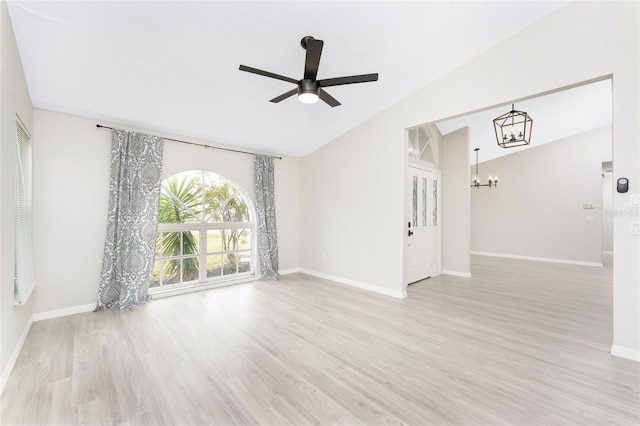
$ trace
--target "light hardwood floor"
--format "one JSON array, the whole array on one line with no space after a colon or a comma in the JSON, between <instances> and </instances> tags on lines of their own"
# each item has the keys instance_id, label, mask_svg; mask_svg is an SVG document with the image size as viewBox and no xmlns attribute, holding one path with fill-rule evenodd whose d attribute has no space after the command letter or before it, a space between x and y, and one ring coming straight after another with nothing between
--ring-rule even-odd
<instances>
[{"instance_id":1,"label":"light hardwood floor","mask_svg":"<svg viewBox=\"0 0 640 426\"><path fill-rule=\"evenodd\" d=\"M257 282L158 300L132 311L88 313L34 323L2 398L2 425L25 424L266 424L488 424L640 424L639 364L609 355L612 333L612 289L610 264L605 269L481 257L473 257L473 279L439 276L410 286L408 299L398 300L299 274L286 276L276 283Z\"/></svg>"}]
</instances>

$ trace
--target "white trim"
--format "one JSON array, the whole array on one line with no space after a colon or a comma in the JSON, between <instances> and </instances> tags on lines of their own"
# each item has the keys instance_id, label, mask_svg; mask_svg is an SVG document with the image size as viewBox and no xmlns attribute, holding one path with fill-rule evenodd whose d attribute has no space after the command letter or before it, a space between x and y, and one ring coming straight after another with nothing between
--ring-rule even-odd
<instances>
[{"instance_id":1,"label":"white trim","mask_svg":"<svg viewBox=\"0 0 640 426\"><path fill-rule=\"evenodd\" d=\"M83 305L67 308L57 310L38 313L32 315L32 320L35 322L57 318L76 314L89 312L94 311L96 307L96 303L89 304Z\"/></svg>"},{"instance_id":2,"label":"white trim","mask_svg":"<svg viewBox=\"0 0 640 426\"><path fill-rule=\"evenodd\" d=\"M33 139L31 134L28 128L25 124L23 120L21 119L20 115L16 113L16 118L19 124L22 128L22 130L26 133L30 140Z\"/></svg>"},{"instance_id":3,"label":"white trim","mask_svg":"<svg viewBox=\"0 0 640 426\"><path fill-rule=\"evenodd\" d=\"M627 359L638 362L640 362L640 351L635 349L628 348L616 345L612 345L611 350L611 355Z\"/></svg>"},{"instance_id":4,"label":"white trim","mask_svg":"<svg viewBox=\"0 0 640 426\"><path fill-rule=\"evenodd\" d=\"M545 262L566 264L587 266L596 267L603 267L603 262L592 262L572 260L563 259L547 258L528 256L516 255L500 253L494 253L471 251L470 253L473 255L497 257L523 260L540 261Z\"/></svg>"},{"instance_id":5,"label":"white trim","mask_svg":"<svg viewBox=\"0 0 640 426\"><path fill-rule=\"evenodd\" d=\"M301 268L297 267L299 268L292 268L278 271L280 275L286 275L301 272Z\"/></svg>"},{"instance_id":6,"label":"white trim","mask_svg":"<svg viewBox=\"0 0 640 426\"><path fill-rule=\"evenodd\" d=\"M442 269L442 274L447 275L466 278L471 278L472 276L470 272L464 272L449 270L444 269L443 271Z\"/></svg>"},{"instance_id":7,"label":"white trim","mask_svg":"<svg viewBox=\"0 0 640 426\"><path fill-rule=\"evenodd\" d=\"M397 291L381 288L381 287L345 278L322 273L315 271L302 268L299 271L305 274L321 278L339 283L374 292L396 298L403 299L407 297L407 293L406 290L402 291Z\"/></svg>"},{"instance_id":8,"label":"white trim","mask_svg":"<svg viewBox=\"0 0 640 426\"><path fill-rule=\"evenodd\" d=\"M234 285L252 282L261 280L258 276L254 275L242 277L236 279L232 279L224 281L213 282L201 284L198 283L193 285L181 286L168 289L162 289L149 292L153 299L158 299L191 293Z\"/></svg>"},{"instance_id":9,"label":"white trim","mask_svg":"<svg viewBox=\"0 0 640 426\"><path fill-rule=\"evenodd\" d=\"M13 350L9 359L3 371L0 380L0 395L2 394L10 376L20 353L21 353L22 349L33 323L33 316L29 318L29 319L16 345Z\"/></svg>"}]
</instances>

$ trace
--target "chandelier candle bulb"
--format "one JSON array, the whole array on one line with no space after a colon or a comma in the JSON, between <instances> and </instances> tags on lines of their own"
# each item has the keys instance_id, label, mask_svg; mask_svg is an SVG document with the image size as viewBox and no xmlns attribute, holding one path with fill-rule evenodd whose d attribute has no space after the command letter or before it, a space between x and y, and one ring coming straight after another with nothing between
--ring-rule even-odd
<instances>
[{"instance_id":1,"label":"chandelier candle bulb","mask_svg":"<svg viewBox=\"0 0 640 426\"><path fill-rule=\"evenodd\" d=\"M495 177L495 181L490 174L489 176L487 184L482 184L480 183L480 179L478 177L478 154L479 148L475 148L474 150L476 154L476 162L475 166L476 168L476 173L470 186L478 189L482 186L487 186L490 188L494 186L498 187L497 186L497 177Z\"/></svg>"}]
</instances>

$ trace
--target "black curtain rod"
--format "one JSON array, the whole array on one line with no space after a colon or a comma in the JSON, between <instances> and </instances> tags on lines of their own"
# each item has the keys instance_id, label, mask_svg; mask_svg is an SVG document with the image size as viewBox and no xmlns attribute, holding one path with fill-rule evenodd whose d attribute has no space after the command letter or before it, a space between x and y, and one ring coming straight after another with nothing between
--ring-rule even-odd
<instances>
[{"instance_id":1,"label":"black curtain rod","mask_svg":"<svg viewBox=\"0 0 640 426\"><path fill-rule=\"evenodd\" d=\"M239 153L254 155L257 154L251 152L220 147L186 141L164 137L163 139L175 142L192 145L215 149L222 150ZM96 124L96 127L99 128L109 129L113 130L113 127L105 126L100 124ZM282 157L276 156L271 157L278 159L282 159Z\"/></svg>"}]
</instances>

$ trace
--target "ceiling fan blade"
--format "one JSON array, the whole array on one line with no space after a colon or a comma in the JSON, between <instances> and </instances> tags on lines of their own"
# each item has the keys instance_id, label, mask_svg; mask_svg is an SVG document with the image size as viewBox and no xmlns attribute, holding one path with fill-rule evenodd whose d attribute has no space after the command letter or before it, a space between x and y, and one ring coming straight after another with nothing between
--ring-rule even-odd
<instances>
[{"instance_id":1,"label":"ceiling fan blade","mask_svg":"<svg viewBox=\"0 0 640 426\"><path fill-rule=\"evenodd\" d=\"M290 97L298 92L298 88L296 86L296 88L289 91L285 93L270 100L270 102L277 103L281 102L281 101Z\"/></svg>"},{"instance_id":2,"label":"ceiling fan blade","mask_svg":"<svg viewBox=\"0 0 640 426\"><path fill-rule=\"evenodd\" d=\"M323 46L323 41L311 38L306 41L306 54L304 75L304 79L308 79L314 81L316 80L321 55Z\"/></svg>"},{"instance_id":3,"label":"ceiling fan blade","mask_svg":"<svg viewBox=\"0 0 640 426\"><path fill-rule=\"evenodd\" d=\"M378 76L377 72L372 74L367 74L350 76L318 80L321 87L326 87L342 85L360 83L376 81L378 80Z\"/></svg>"},{"instance_id":4,"label":"ceiling fan blade","mask_svg":"<svg viewBox=\"0 0 640 426\"><path fill-rule=\"evenodd\" d=\"M280 80L296 84L298 83L298 81L288 77L262 70L250 67L244 65L240 65L239 70L260 75Z\"/></svg>"},{"instance_id":5,"label":"ceiling fan blade","mask_svg":"<svg viewBox=\"0 0 640 426\"><path fill-rule=\"evenodd\" d=\"M332 107L336 107L342 104L334 98L325 91L321 89L319 91L319 98Z\"/></svg>"}]
</instances>

